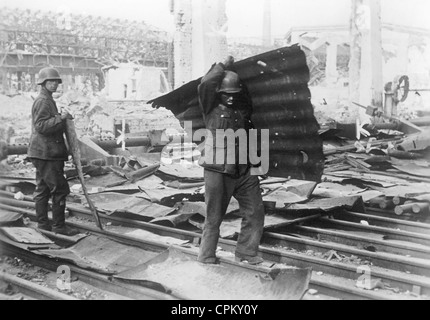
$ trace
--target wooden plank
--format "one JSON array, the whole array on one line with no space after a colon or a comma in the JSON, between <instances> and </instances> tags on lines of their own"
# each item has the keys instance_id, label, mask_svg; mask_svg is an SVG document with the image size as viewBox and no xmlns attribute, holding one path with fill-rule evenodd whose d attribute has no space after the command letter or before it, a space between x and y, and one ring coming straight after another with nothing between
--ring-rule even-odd
<instances>
[{"instance_id":1,"label":"wooden plank","mask_svg":"<svg viewBox=\"0 0 430 320\"><path fill-rule=\"evenodd\" d=\"M329 155L334 155L338 153L341 153L350 151L354 151L358 148L354 145L356 144L353 144L349 145L328 150L324 150L324 155L328 156ZM396 137L396 138L380 140L375 141L370 143L371 147L380 147L385 144L391 142L399 142L404 140L400 137ZM368 141L364 142L367 143L367 142Z\"/></svg>"},{"instance_id":2,"label":"wooden plank","mask_svg":"<svg viewBox=\"0 0 430 320\"><path fill-rule=\"evenodd\" d=\"M348 158L347 156L346 161L354 167L361 170L368 172L372 171L369 168L372 166L368 164L361 161L357 159Z\"/></svg>"}]
</instances>

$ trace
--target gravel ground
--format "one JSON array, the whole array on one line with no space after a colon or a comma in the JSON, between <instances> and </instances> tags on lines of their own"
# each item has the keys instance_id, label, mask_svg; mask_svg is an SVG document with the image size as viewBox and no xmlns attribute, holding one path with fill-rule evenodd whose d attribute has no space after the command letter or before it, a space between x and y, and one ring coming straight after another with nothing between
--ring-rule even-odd
<instances>
[{"instance_id":1,"label":"gravel ground","mask_svg":"<svg viewBox=\"0 0 430 320\"><path fill-rule=\"evenodd\" d=\"M0 270L8 274L16 276L24 280L26 280L46 288L49 288L81 300L118 300L123 299L123 297L104 291L84 283L72 275L71 280L71 290L60 290L57 286L57 280L58 274L45 269L40 268L20 258L1 255L0 258ZM12 296L19 293L9 286L0 283L0 293L10 296Z\"/></svg>"}]
</instances>

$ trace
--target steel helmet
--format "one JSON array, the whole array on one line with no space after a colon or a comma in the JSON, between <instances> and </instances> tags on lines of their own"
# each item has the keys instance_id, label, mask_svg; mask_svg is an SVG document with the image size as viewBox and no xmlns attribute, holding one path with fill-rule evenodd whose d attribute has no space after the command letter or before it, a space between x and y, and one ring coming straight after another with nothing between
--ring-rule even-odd
<instances>
[{"instance_id":1,"label":"steel helmet","mask_svg":"<svg viewBox=\"0 0 430 320\"><path fill-rule=\"evenodd\" d=\"M226 71L218 92L229 93L237 93L242 91L242 90L240 83L240 79L238 74L234 72L230 71Z\"/></svg>"},{"instance_id":2,"label":"steel helmet","mask_svg":"<svg viewBox=\"0 0 430 320\"><path fill-rule=\"evenodd\" d=\"M40 70L38 76L38 80L37 84L40 85L44 84L46 80L58 80L61 85L62 81L62 80L59 73L55 68L48 67Z\"/></svg>"}]
</instances>

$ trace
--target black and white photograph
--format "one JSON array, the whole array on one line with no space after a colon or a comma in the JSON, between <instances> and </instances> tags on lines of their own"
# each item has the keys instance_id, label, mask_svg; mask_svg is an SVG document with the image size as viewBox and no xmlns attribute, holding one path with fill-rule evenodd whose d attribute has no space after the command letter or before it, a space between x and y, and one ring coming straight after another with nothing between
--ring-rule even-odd
<instances>
[{"instance_id":1,"label":"black and white photograph","mask_svg":"<svg viewBox=\"0 0 430 320\"><path fill-rule=\"evenodd\" d=\"M267 317L268 311L285 312L285 301L430 301L430 0L417 0L0 0L0 301L52 300L57 301L145 301L145 310L164 318L180 316L206 318L232 316Z\"/></svg>"}]
</instances>

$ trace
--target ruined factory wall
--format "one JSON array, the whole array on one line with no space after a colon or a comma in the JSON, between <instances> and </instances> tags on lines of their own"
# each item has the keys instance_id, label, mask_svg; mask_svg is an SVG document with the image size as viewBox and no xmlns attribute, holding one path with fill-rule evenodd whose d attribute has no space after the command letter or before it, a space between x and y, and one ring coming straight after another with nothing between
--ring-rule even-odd
<instances>
[{"instance_id":1,"label":"ruined factory wall","mask_svg":"<svg viewBox=\"0 0 430 320\"><path fill-rule=\"evenodd\" d=\"M109 66L113 61L120 62L137 61L142 65L168 68L168 50L169 38L167 32L159 30L142 22L96 17L83 14L71 14L70 12L36 11L1 7L0 12L0 43L1 61L0 74L0 94L14 95L18 92L29 92L36 91L37 74L42 67L49 65L58 68L64 80L64 90L75 90L89 79L93 91L101 91L105 86L101 66L105 65ZM86 78L82 83L79 78Z\"/></svg>"},{"instance_id":2,"label":"ruined factory wall","mask_svg":"<svg viewBox=\"0 0 430 320\"><path fill-rule=\"evenodd\" d=\"M351 58L349 30L346 26L337 30L318 28L301 36L303 33L301 29L291 31L292 40L286 43L294 41L299 43L308 56L308 64L311 74L309 85L312 95L312 101L320 124L326 124L334 121L346 124L355 123L357 107L351 104L351 100L359 103L359 97L350 96L350 70L349 63ZM393 81L401 75L407 75L410 81L411 88L426 89L430 81L430 34L424 30L391 25L383 25L382 34L382 55L383 79L381 80L383 85ZM411 92L407 100L398 105L399 116L409 119L421 111L430 110L430 92L422 91L417 94ZM335 42L336 52L332 52L333 45L330 49L326 42ZM336 64L332 61L334 56L338 56ZM370 104L370 100L364 104Z\"/></svg>"},{"instance_id":3,"label":"ruined factory wall","mask_svg":"<svg viewBox=\"0 0 430 320\"><path fill-rule=\"evenodd\" d=\"M162 68L150 67L144 67L133 64L123 64L119 68L111 69L107 72L106 90L110 100L141 100L145 101L166 93L170 91L170 86Z\"/></svg>"}]
</instances>

